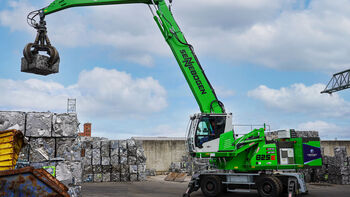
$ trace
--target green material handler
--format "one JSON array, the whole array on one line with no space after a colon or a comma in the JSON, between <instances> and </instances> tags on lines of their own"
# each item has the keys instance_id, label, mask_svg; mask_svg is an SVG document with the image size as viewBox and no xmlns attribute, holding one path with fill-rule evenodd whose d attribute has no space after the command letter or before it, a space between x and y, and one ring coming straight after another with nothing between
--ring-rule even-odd
<instances>
[{"instance_id":1,"label":"green material handler","mask_svg":"<svg viewBox=\"0 0 350 197\"><path fill-rule=\"evenodd\" d=\"M146 4L150 9L154 19L167 43L170 47L191 90L199 106L201 113L191 116L187 134L187 146L189 153L195 158L210 158L211 167L207 170L194 175L184 196L190 196L190 193L200 188L205 196L218 196L225 191L233 191L257 189L262 197L278 197L284 192L294 195L307 192L303 175L295 171L299 169L321 167L322 163L320 144L320 138L298 138L294 130L278 132L278 139L267 141L265 135L265 128L256 129L240 137L236 137L232 125L232 113L226 113L223 103L219 101L196 56L193 47L188 43L176 22L170 9L165 0L55 0L47 7L31 12L28 16L28 23L38 31L35 42L27 44L23 52L24 56L22 60L22 71L38 74L46 75L58 72L59 56L57 50L52 46L47 34L45 16L67 8L75 7L120 4ZM49 56L43 64L38 63L39 51L46 51ZM37 15L41 19L38 24L35 19Z\"/></svg>"}]
</instances>

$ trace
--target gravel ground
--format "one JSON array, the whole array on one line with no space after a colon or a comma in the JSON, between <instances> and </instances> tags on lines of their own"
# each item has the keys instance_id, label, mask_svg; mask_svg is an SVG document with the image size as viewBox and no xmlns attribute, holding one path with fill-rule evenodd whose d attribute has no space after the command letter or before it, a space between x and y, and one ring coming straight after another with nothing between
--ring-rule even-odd
<instances>
[{"instance_id":1,"label":"gravel ground","mask_svg":"<svg viewBox=\"0 0 350 197\"><path fill-rule=\"evenodd\" d=\"M157 176L155 177L148 177L147 181L142 182L126 183L87 183L83 184L82 191L83 197L98 197L102 196L106 197L110 196L127 197L181 197L185 191L187 187L188 181L190 177L186 178L186 182L180 183L169 182L163 181L164 176ZM309 184L308 186L309 194L304 197L327 197L331 196L336 197L348 197L350 192L350 185L342 185L320 184ZM257 197L257 193L255 190L250 193L229 193L222 196L224 197ZM199 191L192 193L191 197L201 197L203 196L200 190Z\"/></svg>"}]
</instances>

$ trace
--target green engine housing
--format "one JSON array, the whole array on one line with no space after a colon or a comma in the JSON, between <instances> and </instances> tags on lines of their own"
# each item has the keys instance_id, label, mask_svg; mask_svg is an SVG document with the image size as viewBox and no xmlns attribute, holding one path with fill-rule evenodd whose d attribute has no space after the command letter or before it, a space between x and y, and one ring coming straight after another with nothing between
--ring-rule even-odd
<instances>
[{"instance_id":1,"label":"green engine housing","mask_svg":"<svg viewBox=\"0 0 350 197\"><path fill-rule=\"evenodd\" d=\"M316 137L300 138L302 137L290 137L266 141L265 136L265 132L263 128L253 130L252 132L237 139L234 139L234 135L233 131L225 133L220 136L219 152L203 153L197 153L196 156L203 158L211 158L210 162L215 165L216 168L226 170L233 170L239 172L246 172L268 170L300 169L309 168L316 168L322 166L322 160L320 142L320 138Z\"/></svg>"}]
</instances>

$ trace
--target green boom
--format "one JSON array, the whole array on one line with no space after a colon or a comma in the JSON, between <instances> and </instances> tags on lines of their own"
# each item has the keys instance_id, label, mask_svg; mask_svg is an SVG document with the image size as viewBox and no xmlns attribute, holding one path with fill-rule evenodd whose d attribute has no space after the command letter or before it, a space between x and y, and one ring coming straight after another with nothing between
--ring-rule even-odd
<instances>
[{"instance_id":1,"label":"green boom","mask_svg":"<svg viewBox=\"0 0 350 197\"><path fill-rule=\"evenodd\" d=\"M120 4L131 4L135 3L154 4L158 8L156 12L157 16L153 17L166 41L170 47L181 69L192 92L195 97L200 109L204 113L224 113L223 105L217 99L215 92L207 78L195 54L192 46L188 44L184 36L176 22L172 14L164 0L88 0L56 0L47 7L43 9L43 14L48 15L61 10L72 7L105 5Z\"/></svg>"}]
</instances>

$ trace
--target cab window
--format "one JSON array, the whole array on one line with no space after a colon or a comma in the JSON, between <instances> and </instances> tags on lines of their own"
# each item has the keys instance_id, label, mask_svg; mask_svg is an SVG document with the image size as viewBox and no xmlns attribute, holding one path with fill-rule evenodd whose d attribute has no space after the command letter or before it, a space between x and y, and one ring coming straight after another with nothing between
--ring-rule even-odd
<instances>
[{"instance_id":1,"label":"cab window","mask_svg":"<svg viewBox=\"0 0 350 197\"><path fill-rule=\"evenodd\" d=\"M203 143L219 138L222 133L224 133L226 120L225 116L205 116L207 117L202 117L198 124L196 132L196 138L195 142L197 147L202 148Z\"/></svg>"}]
</instances>

